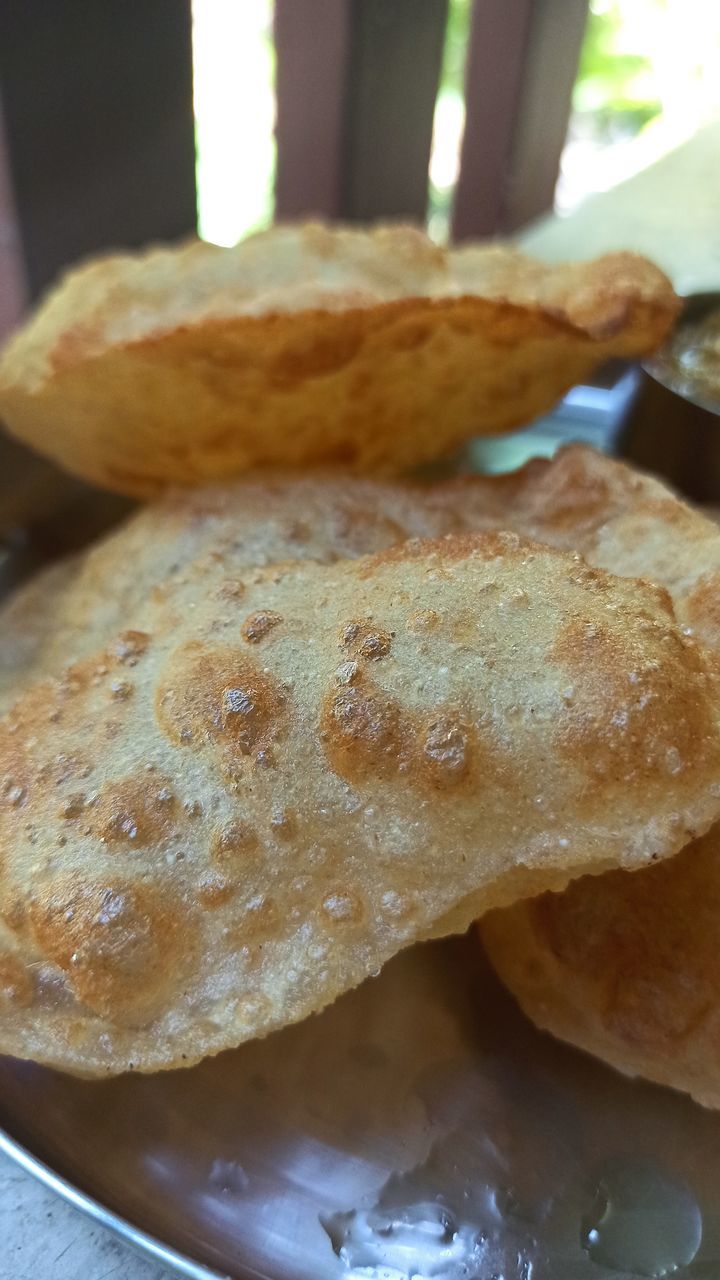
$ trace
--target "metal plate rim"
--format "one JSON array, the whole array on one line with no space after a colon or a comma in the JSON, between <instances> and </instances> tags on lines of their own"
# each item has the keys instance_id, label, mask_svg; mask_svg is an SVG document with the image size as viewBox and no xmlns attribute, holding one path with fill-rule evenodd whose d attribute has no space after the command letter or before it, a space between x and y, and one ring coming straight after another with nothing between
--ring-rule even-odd
<instances>
[{"instance_id":1,"label":"metal plate rim","mask_svg":"<svg viewBox=\"0 0 720 1280\"><path fill-rule=\"evenodd\" d=\"M73 1207L111 1232L124 1243L189 1280L232 1280L227 1274L211 1270L139 1228L80 1189L41 1160L0 1127L0 1151L22 1169Z\"/></svg>"}]
</instances>

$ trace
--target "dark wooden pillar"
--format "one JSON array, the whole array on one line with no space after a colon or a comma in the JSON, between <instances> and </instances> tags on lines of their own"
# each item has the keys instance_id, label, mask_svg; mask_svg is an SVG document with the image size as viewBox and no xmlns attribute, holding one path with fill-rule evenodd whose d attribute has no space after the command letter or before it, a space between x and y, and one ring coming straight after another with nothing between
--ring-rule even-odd
<instances>
[{"instance_id":1,"label":"dark wooden pillar","mask_svg":"<svg viewBox=\"0 0 720 1280\"><path fill-rule=\"evenodd\" d=\"M276 0L275 23L277 58L277 156L276 213L279 218L315 213L352 222L394 217L425 220L433 115L440 73L447 15L447 0Z\"/></svg>"},{"instance_id":2,"label":"dark wooden pillar","mask_svg":"<svg viewBox=\"0 0 720 1280\"><path fill-rule=\"evenodd\" d=\"M275 193L276 216L286 218L315 214L337 218L341 214L345 136L346 78L349 59L351 8L349 0L276 0L274 26L276 50L277 142L277 163Z\"/></svg>"},{"instance_id":3,"label":"dark wooden pillar","mask_svg":"<svg viewBox=\"0 0 720 1280\"><path fill-rule=\"evenodd\" d=\"M587 17L588 0L486 0L475 0L467 65L466 94L466 120L460 177L454 206L453 233L455 239L512 232L551 208L561 153L565 141L572 95Z\"/></svg>"},{"instance_id":4,"label":"dark wooden pillar","mask_svg":"<svg viewBox=\"0 0 720 1280\"><path fill-rule=\"evenodd\" d=\"M153 238L172 238L193 230L196 220L190 0L21 0L0 5L0 80L4 105L7 148L30 291L34 295L69 261L105 248L137 245Z\"/></svg>"},{"instance_id":5,"label":"dark wooden pillar","mask_svg":"<svg viewBox=\"0 0 720 1280\"><path fill-rule=\"evenodd\" d=\"M461 152L460 174L455 194L452 223L454 239L494 234L502 222L505 208L513 133L522 83L531 10L534 0L516 0L510 5L504 0L476 0L472 13L465 76L465 100L466 116Z\"/></svg>"},{"instance_id":6,"label":"dark wooden pillar","mask_svg":"<svg viewBox=\"0 0 720 1280\"><path fill-rule=\"evenodd\" d=\"M2 105L0 101L0 342L17 324L25 307L27 296L27 288L24 265L4 134Z\"/></svg>"}]
</instances>

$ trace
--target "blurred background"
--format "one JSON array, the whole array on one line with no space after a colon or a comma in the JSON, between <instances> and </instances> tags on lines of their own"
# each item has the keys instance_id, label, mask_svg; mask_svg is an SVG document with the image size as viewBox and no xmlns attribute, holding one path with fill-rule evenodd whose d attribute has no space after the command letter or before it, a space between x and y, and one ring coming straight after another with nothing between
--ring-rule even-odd
<instances>
[{"instance_id":1,"label":"blurred background","mask_svg":"<svg viewBox=\"0 0 720 1280\"><path fill-rule=\"evenodd\" d=\"M578 206L589 194L608 189L666 154L720 114L720 15L717 0L593 0L587 8L554 194L554 209L563 216ZM275 73L272 0L193 0L194 85L199 229L204 239L230 246L241 236L268 223L273 217L275 168ZM434 111L429 167L427 221L432 237L442 241L448 237L465 121L465 85L472 0L450 0L446 13L443 48ZM235 122L249 112L255 122L244 138L245 167L239 169L227 161L238 150ZM241 68L236 50L243 49Z\"/></svg>"},{"instance_id":2,"label":"blurred background","mask_svg":"<svg viewBox=\"0 0 720 1280\"><path fill-rule=\"evenodd\" d=\"M635 249L659 262L682 295L720 289L720 0L141 0L27 0L0 5L0 340L66 265L92 253L191 235L227 246L278 218L318 216L352 223L399 217L425 226L440 243L472 237L515 237L526 250L546 260L579 259L618 249ZM534 452L549 455L566 439L578 439L649 462L627 443L625 427L641 383L638 368L610 367L570 394L528 430L473 445L473 464L486 471L508 470ZM4 516L0 531L23 522L20 513L49 507L49 491L65 494L69 482L6 440L3 444ZM720 451L697 446L699 480L682 475L685 491L715 499L720 485ZM45 541L58 548L55 525ZM656 430L651 463L658 467Z\"/></svg>"},{"instance_id":3,"label":"blurred background","mask_svg":"<svg viewBox=\"0 0 720 1280\"><path fill-rule=\"evenodd\" d=\"M227 246L278 216L314 214L351 221L390 216L425 222L436 239L514 233L550 209L567 218L595 193L614 188L720 117L720 8L716 0L446 0L185 0L103 0L28 0L0 7L0 333L10 328L27 304L66 263L93 251L198 232L205 239Z\"/></svg>"}]
</instances>

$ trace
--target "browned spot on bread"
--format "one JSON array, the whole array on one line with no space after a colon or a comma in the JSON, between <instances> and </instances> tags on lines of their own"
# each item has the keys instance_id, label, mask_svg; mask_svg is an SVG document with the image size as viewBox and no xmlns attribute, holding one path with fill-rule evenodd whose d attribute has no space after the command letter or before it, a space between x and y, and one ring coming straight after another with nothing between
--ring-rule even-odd
<instances>
[{"instance_id":1,"label":"browned spot on bread","mask_svg":"<svg viewBox=\"0 0 720 1280\"><path fill-rule=\"evenodd\" d=\"M269 380L274 387L291 390L304 381L337 372L353 360L364 340L364 330L360 318L350 313L343 317L344 323L336 332L306 338L302 335L285 345L274 359L268 371Z\"/></svg>"},{"instance_id":2,"label":"browned spot on bread","mask_svg":"<svg viewBox=\"0 0 720 1280\"><path fill-rule=\"evenodd\" d=\"M167 780L145 774L132 776L117 782L108 783L101 789L96 804L88 811L90 832L103 842L111 845L126 844L141 848L156 843L171 832L181 817L177 800Z\"/></svg>"},{"instance_id":3,"label":"browned spot on bread","mask_svg":"<svg viewBox=\"0 0 720 1280\"><path fill-rule=\"evenodd\" d=\"M693 628L702 639L716 648L720 648L720 570L713 570L703 575L683 603L684 620Z\"/></svg>"},{"instance_id":4,"label":"browned spot on bread","mask_svg":"<svg viewBox=\"0 0 720 1280\"><path fill-rule=\"evenodd\" d=\"M375 660L387 656L390 651L392 643L392 634L381 627L374 626L370 620L353 620L342 624L340 630L340 645L356 657Z\"/></svg>"},{"instance_id":5,"label":"browned spot on bread","mask_svg":"<svg viewBox=\"0 0 720 1280\"><path fill-rule=\"evenodd\" d=\"M33 984L31 971L17 957L10 953L0 954L0 1008L4 1005L26 1007L32 1003L33 997Z\"/></svg>"},{"instance_id":6,"label":"browned spot on bread","mask_svg":"<svg viewBox=\"0 0 720 1280\"><path fill-rule=\"evenodd\" d=\"M593 567L578 559L568 576L568 580L572 583L600 594L606 594L612 590L612 579L602 570ZM662 606L668 614L668 618L672 616L670 600L666 593L655 587L650 587L656 594Z\"/></svg>"},{"instance_id":7,"label":"browned spot on bread","mask_svg":"<svg viewBox=\"0 0 720 1280\"><path fill-rule=\"evenodd\" d=\"M250 824L241 820L237 820L215 830L212 838L210 852L211 861L222 869L241 868L243 863L258 849L259 843L257 834Z\"/></svg>"},{"instance_id":8,"label":"browned spot on bread","mask_svg":"<svg viewBox=\"0 0 720 1280\"><path fill-rule=\"evenodd\" d=\"M292 810L278 805L274 805L271 813L270 828L272 833L278 838L284 840L291 840L297 833L298 826L296 813Z\"/></svg>"},{"instance_id":9,"label":"browned spot on bread","mask_svg":"<svg viewBox=\"0 0 720 1280\"><path fill-rule=\"evenodd\" d=\"M220 583L216 590L216 596L219 600L236 601L242 598L246 593L246 587L244 582L238 579L227 579Z\"/></svg>"},{"instance_id":10,"label":"browned spot on bread","mask_svg":"<svg viewBox=\"0 0 720 1280\"><path fill-rule=\"evenodd\" d=\"M58 816L67 819L74 819L80 816L83 812L86 802L86 795L81 792L70 795L62 802L58 809Z\"/></svg>"},{"instance_id":11,"label":"browned spot on bread","mask_svg":"<svg viewBox=\"0 0 720 1280\"><path fill-rule=\"evenodd\" d=\"M119 880L93 880L69 874L36 891L30 907L31 928L39 949L62 970L79 1000L95 1013L121 1024L147 1017L160 1002L167 1002L192 955L192 931L188 929L187 913L165 887L162 891L143 883L129 884Z\"/></svg>"},{"instance_id":12,"label":"browned spot on bread","mask_svg":"<svg viewBox=\"0 0 720 1280\"><path fill-rule=\"evenodd\" d=\"M569 679L556 729L558 748L580 763L592 777L676 776L685 766L686 760L704 761L704 746L714 735L709 680L700 649L670 624L641 618L621 633L617 627L575 619L563 625L550 654ZM671 682L667 677L669 662L677 673Z\"/></svg>"},{"instance_id":13,"label":"browned spot on bread","mask_svg":"<svg viewBox=\"0 0 720 1280\"><path fill-rule=\"evenodd\" d=\"M263 639L273 628L283 621L282 616L278 613L271 610L259 610L248 616L241 626L241 634L248 643L256 643Z\"/></svg>"},{"instance_id":14,"label":"browned spot on bread","mask_svg":"<svg viewBox=\"0 0 720 1280\"><path fill-rule=\"evenodd\" d=\"M27 917L27 904L25 898L16 890L12 890L5 894L0 904L0 917L12 932L20 934L24 928Z\"/></svg>"},{"instance_id":15,"label":"browned spot on bread","mask_svg":"<svg viewBox=\"0 0 720 1280\"><path fill-rule=\"evenodd\" d=\"M236 886L228 877L211 870L203 875L197 885L197 896L201 904L209 909L213 909L222 905L234 894Z\"/></svg>"},{"instance_id":16,"label":"browned spot on bread","mask_svg":"<svg viewBox=\"0 0 720 1280\"><path fill-rule=\"evenodd\" d=\"M278 937L282 931L282 916L277 903L273 897L259 894L245 904L233 927L233 935L239 947L249 949L251 959L260 960L262 948L266 943Z\"/></svg>"},{"instance_id":17,"label":"browned spot on bread","mask_svg":"<svg viewBox=\"0 0 720 1280\"><path fill-rule=\"evenodd\" d=\"M398 325L392 339L392 344L397 351L413 351L424 345L433 337L434 329L432 319L428 317L420 320L409 319Z\"/></svg>"},{"instance_id":18,"label":"browned spot on bread","mask_svg":"<svg viewBox=\"0 0 720 1280\"><path fill-rule=\"evenodd\" d=\"M511 532L491 531L476 533L453 533L441 538L411 538L387 548L366 559L359 574L364 578L372 576L381 566L406 561L427 560L429 572L471 557L483 560L502 558L506 563L511 557L524 558L534 552L541 551L547 555L548 548Z\"/></svg>"},{"instance_id":19,"label":"browned spot on bread","mask_svg":"<svg viewBox=\"0 0 720 1280\"><path fill-rule=\"evenodd\" d=\"M476 746L474 730L457 711L449 709L438 709L427 716L419 726L417 742L417 757L420 775L434 787L442 789L458 785L469 775Z\"/></svg>"},{"instance_id":20,"label":"browned spot on bread","mask_svg":"<svg viewBox=\"0 0 720 1280\"><path fill-rule=\"evenodd\" d=\"M184 745L215 741L242 755L249 755L265 748L277 733L285 701L284 696L273 680L246 657L229 647L209 649L194 641L171 653L156 693L156 713L161 727L171 740Z\"/></svg>"},{"instance_id":21,"label":"browned spot on bread","mask_svg":"<svg viewBox=\"0 0 720 1280\"><path fill-rule=\"evenodd\" d=\"M338 928L361 924L365 918L366 908L362 895L343 886L339 886L326 893L321 905L321 913L325 927Z\"/></svg>"},{"instance_id":22,"label":"browned spot on bread","mask_svg":"<svg viewBox=\"0 0 720 1280\"><path fill-rule=\"evenodd\" d=\"M127 630L122 633L110 648L112 652L119 662L132 666L146 651L150 642L150 637L146 632L135 630Z\"/></svg>"},{"instance_id":23,"label":"browned spot on bread","mask_svg":"<svg viewBox=\"0 0 720 1280\"><path fill-rule=\"evenodd\" d=\"M118 701L125 701L132 695L133 687L128 681L118 680L112 680L109 686L109 694L112 699Z\"/></svg>"},{"instance_id":24,"label":"browned spot on bread","mask_svg":"<svg viewBox=\"0 0 720 1280\"><path fill-rule=\"evenodd\" d=\"M410 632L419 634L431 632L436 628L440 620L438 613L432 609L416 609L408 617L406 621L406 627Z\"/></svg>"},{"instance_id":25,"label":"browned spot on bread","mask_svg":"<svg viewBox=\"0 0 720 1280\"><path fill-rule=\"evenodd\" d=\"M363 676L350 686L330 688L321 707L320 730L325 752L332 769L341 776L351 781L371 776L389 777L395 774L408 753L408 733L403 723L401 706L392 696L384 692L368 677Z\"/></svg>"},{"instance_id":26,"label":"browned spot on bread","mask_svg":"<svg viewBox=\"0 0 720 1280\"><path fill-rule=\"evenodd\" d=\"M57 685L58 692L63 699L71 698L86 688L88 680L91 674L88 663L77 663L66 668L59 677Z\"/></svg>"}]
</instances>

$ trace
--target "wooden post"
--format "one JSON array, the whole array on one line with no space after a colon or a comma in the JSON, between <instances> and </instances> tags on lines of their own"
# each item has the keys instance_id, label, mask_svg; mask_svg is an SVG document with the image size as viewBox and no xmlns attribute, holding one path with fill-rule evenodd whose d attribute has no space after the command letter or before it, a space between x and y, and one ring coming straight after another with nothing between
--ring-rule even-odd
<instances>
[{"instance_id":1,"label":"wooden post","mask_svg":"<svg viewBox=\"0 0 720 1280\"><path fill-rule=\"evenodd\" d=\"M532 0L516 0L511 6L504 0L476 0L472 13L465 76L465 125L461 150L460 172L453 205L452 228L454 240L490 235L498 230L504 218L512 143L523 75Z\"/></svg>"},{"instance_id":2,"label":"wooden post","mask_svg":"<svg viewBox=\"0 0 720 1280\"><path fill-rule=\"evenodd\" d=\"M150 239L172 238L195 229L196 220L192 86L191 23L189 0L147 0L133 5L124 0L24 0L17 4L0 5L0 66L8 153L31 294L35 294L69 261L107 247L137 245Z\"/></svg>"},{"instance_id":3,"label":"wooden post","mask_svg":"<svg viewBox=\"0 0 720 1280\"><path fill-rule=\"evenodd\" d=\"M467 69L466 96L467 115L460 176L454 205L453 234L455 239L512 232L551 207L568 120L587 14L587 0L486 0L475 0Z\"/></svg>"},{"instance_id":4,"label":"wooden post","mask_svg":"<svg viewBox=\"0 0 720 1280\"><path fill-rule=\"evenodd\" d=\"M12 190L4 134L2 105L0 101L0 341L14 328L21 316L26 305L27 291L24 265L15 209L14 196Z\"/></svg>"},{"instance_id":5,"label":"wooden post","mask_svg":"<svg viewBox=\"0 0 720 1280\"><path fill-rule=\"evenodd\" d=\"M561 154L566 139L572 96L587 18L588 0L542 0L533 5L522 82L514 131L507 197L502 229L511 233L552 207Z\"/></svg>"},{"instance_id":6,"label":"wooden post","mask_svg":"<svg viewBox=\"0 0 720 1280\"><path fill-rule=\"evenodd\" d=\"M370 221L387 216L423 221L426 213L433 116L441 66L448 0L276 0L277 110L278 165L276 191L277 218L313 213L349 221Z\"/></svg>"},{"instance_id":7,"label":"wooden post","mask_svg":"<svg viewBox=\"0 0 720 1280\"><path fill-rule=\"evenodd\" d=\"M274 15L277 111L276 122L277 160L275 192L276 217L283 219L316 214L332 218L341 216L344 163L346 90L349 58L350 0L276 0Z\"/></svg>"},{"instance_id":8,"label":"wooden post","mask_svg":"<svg viewBox=\"0 0 720 1280\"><path fill-rule=\"evenodd\" d=\"M349 92L343 213L350 220L367 221L385 217L406 218L419 222L425 221L428 195L428 175L434 111L440 74L447 17L447 0L356 0L353 11L352 58Z\"/></svg>"}]
</instances>

